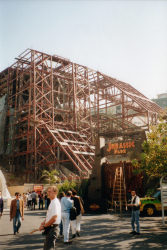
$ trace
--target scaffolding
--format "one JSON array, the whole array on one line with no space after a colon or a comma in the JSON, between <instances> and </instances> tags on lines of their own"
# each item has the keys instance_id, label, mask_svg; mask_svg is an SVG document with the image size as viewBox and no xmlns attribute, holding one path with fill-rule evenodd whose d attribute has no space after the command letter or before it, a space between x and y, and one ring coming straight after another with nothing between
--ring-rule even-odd
<instances>
[{"instance_id":1,"label":"scaffolding","mask_svg":"<svg viewBox=\"0 0 167 250\"><path fill-rule=\"evenodd\" d=\"M42 170L48 167L57 168L63 166L69 169L77 176L84 178L88 178L94 165L95 145L95 138L99 133L112 136L131 133L135 131L148 130L151 123L156 123L158 114L162 110L158 105L154 103L130 85L112 78L85 66L74 63L67 59L56 55L49 55L32 49L28 49L17 57L15 63L0 73L0 97L6 95L7 110L6 115L6 129L5 134L6 146L3 151L10 156L10 161L13 167L13 171L17 171L21 167L25 172L28 182L33 177L35 181L40 177Z\"/></svg>"}]
</instances>

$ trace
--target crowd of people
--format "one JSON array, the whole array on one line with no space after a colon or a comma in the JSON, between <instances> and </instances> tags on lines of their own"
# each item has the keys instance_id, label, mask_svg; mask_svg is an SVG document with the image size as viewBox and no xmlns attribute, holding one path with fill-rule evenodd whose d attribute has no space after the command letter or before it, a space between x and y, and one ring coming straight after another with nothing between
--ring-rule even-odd
<instances>
[{"instance_id":1,"label":"crowd of people","mask_svg":"<svg viewBox=\"0 0 167 250\"><path fill-rule=\"evenodd\" d=\"M65 244L70 244L73 242L71 240L78 236L80 238L80 226L83 213L84 213L83 202L80 196L78 196L76 190L68 190L65 194L64 192L58 193L58 190L56 186L50 186L44 194L40 193L38 194L34 191L25 194L21 197L20 193L16 192L15 197L11 202L10 209L10 220L13 220L13 231L15 236L18 233L21 226L21 219L24 220L24 209L26 204L28 209L35 209L37 202L38 197L38 202L39 208L43 209L43 205L45 201L45 207L47 211L45 220L42 222L37 230L42 231L42 234L45 235L44 246L43 250L55 249L55 245L57 240L62 236ZM140 234L140 225L139 221L140 205L140 198L137 196L135 191L131 191L131 201L128 207L131 207L132 211L131 221L132 231L130 234ZM3 200L1 190L0 192L0 218L3 213ZM71 227L72 236L69 240L70 228Z\"/></svg>"},{"instance_id":2,"label":"crowd of people","mask_svg":"<svg viewBox=\"0 0 167 250\"><path fill-rule=\"evenodd\" d=\"M47 195L47 192L41 193L43 192L40 192L38 193L33 190L34 191L31 191L27 193L23 193L23 196L22 196L24 203L24 207L28 207L26 208L30 210L35 210L36 208L37 205L39 210L48 209L49 203L50 205L50 200Z\"/></svg>"},{"instance_id":3,"label":"crowd of people","mask_svg":"<svg viewBox=\"0 0 167 250\"><path fill-rule=\"evenodd\" d=\"M53 186L49 187L47 192L50 199L50 204L48 208L46 218L41 224L39 228L40 232L41 231L43 230L45 235L44 250L54 248L56 240L60 237L63 237L64 241L64 244L71 244L72 242L69 238L70 228L71 226L72 234L72 239L76 237L76 236L80 237L80 225L83 212L84 214L83 207L83 202L80 196L78 196L76 190L68 190L66 193L62 192L58 194L58 190L56 186ZM75 215L74 213L75 210Z\"/></svg>"},{"instance_id":4,"label":"crowd of people","mask_svg":"<svg viewBox=\"0 0 167 250\"><path fill-rule=\"evenodd\" d=\"M10 210L10 221L14 220L13 221L13 231L14 235L18 234L21 226L21 224L24 219L24 210L26 207L31 210L35 210L37 204L39 209L46 209L47 211L45 220L41 224L38 229L45 236L44 246L44 250L54 249L56 241L62 237L65 244L71 244L73 239L76 237L80 237L80 226L82 215L84 212L83 205L83 201L81 197L77 195L76 190L68 190L66 193L62 192L58 193L58 190L56 186L51 186L46 190L48 191L43 193L41 192L37 194L34 190L30 192L21 194L18 192L15 193L15 198L11 201ZM0 191L0 217L3 213L3 199ZM69 236L70 232L70 227L72 234L71 240Z\"/></svg>"}]
</instances>

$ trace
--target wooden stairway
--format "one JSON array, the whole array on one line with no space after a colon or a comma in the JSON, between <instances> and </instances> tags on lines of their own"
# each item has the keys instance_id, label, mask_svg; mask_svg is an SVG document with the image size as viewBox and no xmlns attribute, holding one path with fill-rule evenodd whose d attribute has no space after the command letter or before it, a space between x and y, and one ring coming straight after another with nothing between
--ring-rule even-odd
<instances>
[{"instance_id":1,"label":"wooden stairway","mask_svg":"<svg viewBox=\"0 0 167 250\"><path fill-rule=\"evenodd\" d=\"M94 160L95 151L95 147L89 144L86 139L87 139L86 136L76 131L69 130L56 128L55 129L51 129L47 126L45 125L46 128L50 135L54 140L56 143L67 156L76 168L81 174L83 176L89 176L91 172L93 166Z\"/></svg>"},{"instance_id":2,"label":"wooden stairway","mask_svg":"<svg viewBox=\"0 0 167 250\"><path fill-rule=\"evenodd\" d=\"M115 171L115 176L113 186L112 202L112 206L115 210L116 211L118 207L121 213L123 208L125 208L127 211L127 203L126 190L125 177L123 169L123 166L119 166L121 167L117 167Z\"/></svg>"}]
</instances>

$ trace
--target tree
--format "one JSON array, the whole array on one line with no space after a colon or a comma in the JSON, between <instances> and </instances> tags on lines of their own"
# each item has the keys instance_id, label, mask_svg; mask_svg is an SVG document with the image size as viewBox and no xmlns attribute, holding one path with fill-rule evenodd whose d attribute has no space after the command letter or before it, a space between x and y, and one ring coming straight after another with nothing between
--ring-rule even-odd
<instances>
[{"instance_id":1,"label":"tree","mask_svg":"<svg viewBox=\"0 0 167 250\"><path fill-rule=\"evenodd\" d=\"M60 181L59 174L57 170L47 171L48 170L43 170L42 174L41 179L44 179L47 183L52 184L59 183Z\"/></svg>"},{"instance_id":2,"label":"tree","mask_svg":"<svg viewBox=\"0 0 167 250\"><path fill-rule=\"evenodd\" d=\"M133 160L133 164L138 170L139 171L143 172L144 171L148 176L153 177L161 177L166 174L167 174L167 111L165 116L164 114L160 119L158 124L154 126L152 126L150 131L147 135L147 141L146 141L142 144L143 152L141 155L140 160Z\"/></svg>"}]
</instances>

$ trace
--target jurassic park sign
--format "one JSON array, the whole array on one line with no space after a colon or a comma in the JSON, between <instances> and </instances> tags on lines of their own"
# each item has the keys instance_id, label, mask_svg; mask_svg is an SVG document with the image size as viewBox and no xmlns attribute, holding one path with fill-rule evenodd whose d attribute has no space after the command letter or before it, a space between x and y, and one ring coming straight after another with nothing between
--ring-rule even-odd
<instances>
[{"instance_id":1,"label":"jurassic park sign","mask_svg":"<svg viewBox=\"0 0 167 250\"><path fill-rule=\"evenodd\" d=\"M128 141L124 142L120 142L114 143L109 142L107 145L107 150L108 154L110 152L116 154L126 154L128 149L136 148L135 147L135 141Z\"/></svg>"},{"instance_id":2,"label":"jurassic park sign","mask_svg":"<svg viewBox=\"0 0 167 250\"><path fill-rule=\"evenodd\" d=\"M35 192L42 192L43 190L43 185L34 185L34 187L33 187Z\"/></svg>"}]
</instances>

